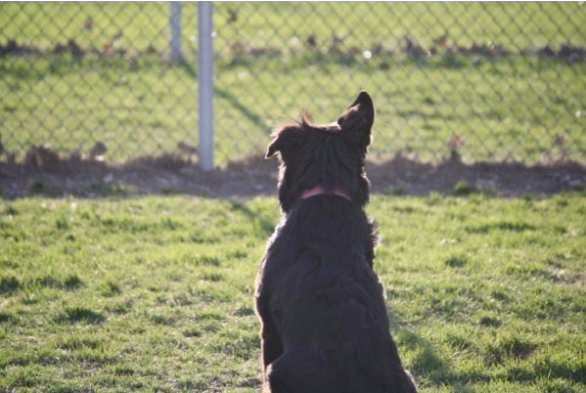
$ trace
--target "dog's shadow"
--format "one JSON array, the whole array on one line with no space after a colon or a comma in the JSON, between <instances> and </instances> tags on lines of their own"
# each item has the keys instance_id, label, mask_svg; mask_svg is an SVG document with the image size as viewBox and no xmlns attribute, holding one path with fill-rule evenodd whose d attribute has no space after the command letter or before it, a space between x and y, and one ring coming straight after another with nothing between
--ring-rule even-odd
<instances>
[{"instance_id":1,"label":"dog's shadow","mask_svg":"<svg viewBox=\"0 0 586 393\"><path fill-rule=\"evenodd\" d=\"M482 373L475 372L469 373L461 373L456 370L452 361L439 355L437 348L426 338L422 334L418 333L416 328L410 326L400 320L387 304L387 312L391 325L392 334L396 341L405 363L404 367L412 373L416 380L417 384L420 388L431 387L438 388L444 386L451 386L456 393L470 393L475 391L466 385L471 382L487 382L491 379L489 375Z\"/></svg>"}]
</instances>

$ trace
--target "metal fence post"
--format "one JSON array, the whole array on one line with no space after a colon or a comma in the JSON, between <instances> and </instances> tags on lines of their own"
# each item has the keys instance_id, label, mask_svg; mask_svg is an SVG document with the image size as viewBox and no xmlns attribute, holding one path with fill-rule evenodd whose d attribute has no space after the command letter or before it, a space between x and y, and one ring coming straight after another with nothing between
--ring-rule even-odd
<instances>
[{"instance_id":1,"label":"metal fence post","mask_svg":"<svg viewBox=\"0 0 586 393\"><path fill-rule=\"evenodd\" d=\"M170 1L170 23L171 35L170 40L171 60L176 61L182 59L181 50L181 3L178 1Z\"/></svg>"},{"instance_id":2,"label":"metal fence post","mask_svg":"<svg viewBox=\"0 0 586 393\"><path fill-rule=\"evenodd\" d=\"M208 1L199 1L198 6L198 80L199 128L199 138L198 149L200 164L200 168L204 171L209 171L213 169L213 154L214 150L213 137L213 56L212 33L213 26L212 19L212 3Z\"/></svg>"}]
</instances>

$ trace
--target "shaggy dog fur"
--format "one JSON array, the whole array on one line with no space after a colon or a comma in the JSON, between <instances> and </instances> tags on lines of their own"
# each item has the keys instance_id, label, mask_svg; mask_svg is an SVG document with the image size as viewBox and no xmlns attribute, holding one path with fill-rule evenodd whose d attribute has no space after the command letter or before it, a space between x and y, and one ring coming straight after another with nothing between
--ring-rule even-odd
<instances>
[{"instance_id":1,"label":"shaggy dog fur","mask_svg":"<svg viewBox=\"0 0 586 393\"><path fill-rule=\"evenodd\" d=\"M305 114L302 121L277 130L267 152L267 158L279 153L282 162L279 181L279 198L284 216L268 243L257 280L256 305L262 325L261 332L265 390L274 393L413 393L417 390L402 366L396 346L391 337L383 289L372 268L376 238L374 226L363 210L369 198L369 184L364 169L364 160L371 137L371 128L374 121L374 105L369 95L363 91L336 122L328 125L312 125Z\"/></svg>"}]
</instances>

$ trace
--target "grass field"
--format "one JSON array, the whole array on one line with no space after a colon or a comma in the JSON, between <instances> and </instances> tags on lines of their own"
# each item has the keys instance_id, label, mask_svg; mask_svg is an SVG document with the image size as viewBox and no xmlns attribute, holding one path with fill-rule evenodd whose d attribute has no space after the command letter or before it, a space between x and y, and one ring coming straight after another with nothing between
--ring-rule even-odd
<instances>
[{"instance_id":1,"label":"grass field","mask_svg":"<svg viewBox=\"0 0 586 393\"><path fill-rule=\"evenodd\" d=\"M309 108L317 122L333 121L362 88L372 93L377 109L372 157L404 150L430 160L449 154L445 141L454 133L466 138L459 153L468 160L515 158L530 162L548 156L586 160L586 57L558 58L536 55L536 48L547 44L555 51L567 44L586 51L586 7L582 2L472 3L272 3L214 3L216 163L224 164L230 159L265 150L271 128ZM260 387L259 325L253 309L254 280L266 240L280 217L275 197L224 200L192 195L131 195L121 186L97 188L97 198L53 197L37 179L30 188L39 195L0 203L0 392L258 392ZM392 330L406 366L415 374L422 393L586 393L586 193L579 191L541 197L502 198L455 186L453 197L434 193L421 197L376 194L367 210L379 223L381 237L375 268L387 290ZM167 63L168 3L80 3L1 2L0 7L0 137L6 150L22 154L30 145L44 143L61 152L89 149L96 140L106 143L110 160L174 150L179 140L197 141L196 4L183 3L183 63ZM455 47L502 45L512 53L507 56L484 56L443 52L423 59L400 52L407 35L427 49L444 33ZM87 53L78 57L52 50L71 39ZM10 40L16 40L23 53L8 50Z\"/></svg>"},{"instance_id":2,"label":"grass field","mask_svg":"<svg viewBox=\"0 0 586 393\"><path fill-rule=\"evenodd\" d=\"M142 391L259 392L259 326L253 310L253 284L266 239L280 216L275 198L259 197L240 201L218 200L193 196L147 196L128 198L107 195L100 199L52 198L40 197L0 202L0 392L35 392ZM468 197L441 196L435 192L424 198L375 195L368 209L378 222L382 239L377 251L375 268L387 290L392 331L406 365L416 376L422 392L582 393L586 391L586 298L584 267L586 259L586 196L583 192L561 194L546 198L503 199L476 193Z\"/></svg>"},{"instance_id":3,"label":"grass field","mask_svg":"<svg viewBox=\"0 0 586 393\"><path fill-rule=\"evenodd\" d=\"M297 115L302 107L312 110L317 121L332 121L362 88L371 91L378 109L374 152L384 154L402 150L416 152L423 158L438 158L448 153L444 142L452 133L466 136L461 155L474 160L510 157L531 161L550 155L585 160L584 105L586 97L585 61L569 62L523 55L520 51L547 44L557 49L563 44L586 46L586 7L573 3L444 4L440 3L347 4L305 3L219 3L214 6L215 49L217 53L215 76L215 130L218 162L263 150L272 126ZM168 33L168 3L0 3L0 45L12 39L23 45L32 45L44 51L42 56L0 56L0 92L0 128L5 147L18 152L35 143L48 143L59 151L86 150L98 139L109 147L108 158L121 159L133 155L173 150L179 140L197 141L195 60L196 4L185 4L183 16L183 48L187 62L178 65L162 62L159 55L133 56L132 51L143 51L150 45L161 54L165 51ZM514 55L505 58L441 55L419 60L375 55L369 60L360 54L378 44L396 49L401 47L403 36L409 35L429 49L434 39L448 31L450 40L459 45L494 43L516 51ZM127 56L87 56L81 59L46 52L56 45L72 38L83 48L100 48L120 32L124 33L115 45L130 52ZM236 44L281 51L282 56L254 55L252 49L235 54ZM345 36L341 55L325 51L331 43L333 35ZM307 50L304 43L311 34L317 36L316 50ZM93 30L83 30L84 20L92 15ZM564 137L565 146L555 145L556 135Z\"/></svg>"}]
</instances>

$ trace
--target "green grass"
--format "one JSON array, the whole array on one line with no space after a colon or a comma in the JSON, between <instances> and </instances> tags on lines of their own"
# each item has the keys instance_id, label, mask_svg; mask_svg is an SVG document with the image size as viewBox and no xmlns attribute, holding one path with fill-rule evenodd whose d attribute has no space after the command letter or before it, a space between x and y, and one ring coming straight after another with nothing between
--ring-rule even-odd
<instances>
[{"instance_id":1,"label":"green grass","mask_svg":"<svg viewBox=\"0 0 586 393\"><path fill-rule=\"evenodd\" d=\"M263 151L272 127L297 115L302 107L312 110L318 122L333 121L361 88L371 91L378 109L374 153L385 155L400 150L415 152L427 160L449 154L444 141L455 132L467 138L461 152L465 159L500 159L512 156L529 162L547 156L562 156L585 160L584 103L586 98L585 63L543 59L519 54L520 50L548 44L556 48L565 43L586 47L585 7L577 3L485 3L451 4L434 3L348 4L298 3L214 3L214 44L217 55L215 71L215 121L217 161L221 164L232 158ZM156 55L138 56L138 60L89 56L81 60L66 55L8 56L0 57L0 91L9 93L0 95L0 125L4 144L9 150L20 151L34 143L49 143L59 151L86 150L98 139L109 147L108 157L119 160L134 155L173 150L179 140L197 141L195 59L197 18L195 4L184 4L183 25L183 50L187 61L182 64L166 64ZM0 8L0 44L10 39L46 50L73 37L84 49L93 46L99 49L120 30L124 33L115 46L139 52L151 45L162 54L166 49L168 3L1 3ZM423 60L378 56L366 59L359 54L377 44L398 48L404 35L410 35L427 47L445 31L457 45L493 42L518 52L501 60L443 54ZM240 40L255 46L281 50L282 56L274 58L230 51L229 47ZM322 52L330 45L332 34L346 36L340 56ZM308 50L303 42L314 33L318 43L317 50ZM88 15L93 16L94 27L91 32L81 28ZM565 151L554 144L556 133L565 137ZM348 57L347 51L358 50L358 55ZM231 10L238 16L235 22L230 19Z\"/></svg>"},{"instance_id":2,"label":"green grass","mask_svg":"<svg viewBox=\"0 0 586 393\"><path fill-rule=\"evenodd\" d=\"M253 287L258 264L265 243L280 215L274 197L233 201L187 196L147 196L131 198L55 199L40 197L0 202L0 391L84 392L89 391L140 391L253 392L259 391L259 325L253 310ZM381 237L375 267L387 290L392 331L406 365L416 375L421 392L458 392L579 393L586 388L586 311L584 275L586 220L586 194L568 193L546 198L531 197L508 199L491 197L471 191L464 197L449 197L434 193L425 198L375 195L367 211L378 220Z\"/></svg>"}]
</instances>

